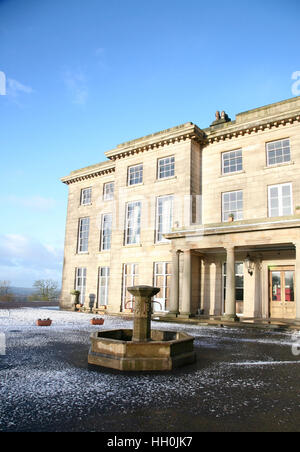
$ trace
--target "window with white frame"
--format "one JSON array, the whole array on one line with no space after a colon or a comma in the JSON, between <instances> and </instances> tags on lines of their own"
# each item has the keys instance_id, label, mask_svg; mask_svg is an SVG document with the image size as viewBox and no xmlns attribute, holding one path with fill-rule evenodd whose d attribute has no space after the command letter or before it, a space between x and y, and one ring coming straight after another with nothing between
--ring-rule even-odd
<instances>
[{"instance_id":1,"label":"window with white frame","mask_svg":"<svg viewBox=\"0 0 300 452\"><path fill-rule=\"evenodd\" d=\"M233 151L222 153L222 174L227 174L242 171L243 167L242 158L242 151L241 149Z\"/></svg>"},{"instance_id":2,"label":"window with white frame","mask_svg":"<svg viewBox=\"0 0 300 452\"><path fill-rule=\"evenodd\" d=\"M85 301L86 283L87 269L85 268L76 268L75 281L75 290L76 290L80 292L79 303L83 305Z\"/></svg>"},{"instance_id":3,"label":"window with white frame","mask_svg":"<svg viewBox=\"0 0 300 452\"><path fill-rule=\"evenodd\" d=\"M141 201L131 202L127 203L126 208L126 215L125 236L125 245L138 244L140 243L141 221Z\"/></svg>"},{"instance_id":4,"label":"window with white frame","mask_svg":"<svg viewBox=\"0 0 300 452\"><path fill-rule=\"evenodd\" d=\"M88 252L89 231L90 223L90 217L85 217L87 218L83 218L79 219L79 225L78 246L78 253L83 253Z\"/></svg>"},{"instance_id":5,"label":"window with white frame","mask_svg":"<svg viewBox=\"0 0 300 452\"><path fill-rule=\"evenodd\" d=\"M154 301L153 310L157 312L158 311L168 311L169 309L170 294L171 276L171 262L158 262L154 264L154 286L160 288L160 292L154 297Z\"/></svg>"},{"instance_id":6,"label":"window with white frame","mask_svg":"<svg viewBox=\"0 0 300 452\"><path fill-rule=\"evenodd\" d=\"M98 306L107 306L108 304L108 294L109 288L110 268L108 267L100 267L99 270L98 292Z\"/></svg>"},{"instance_id":7,"label":"window with white frame","mask_svg":"<svg viewBox=\"0 0 300 452\"><path fill-rule=\"evenodd\" d=\"M141 164L133 166L132 166L128 168L128 185L130 186L138 184L141 184L143 181L143 165Z\"/></svg>"},{"instance_id":8,"label":"window with white frame","mask_svg":"<svg viewBox=\"0 0 300 452\"><path fill-rule=\"evenodd\" d=\"M110 183L105 183L103 187L103 200L105 201L109 201L114 199L114 182L108 182Z\"/></svg>"},{"instance_id":9,"label":"window with white frame","mask_svg":"<svg viewBox=\"0 0 300 452\"><path fill-rule=\"evenodd\" d=\"M280 140L267 143L266 142L267 158L267 165L270 166L278 164L290 162L291 160L290 146L290 142L289 138L284 140Z\"/></svg>"},{"instance_id":10,"label":"window with white frame","mask_svg":"<svg viewBox=\"0 0 300 452\"><path fill-rule=\"evenodd\" d=\"M156 230L156 242L167 242L169 241L162 236L165 234L171 232L173 224L173 195L157 197Z\"/></svg>"},{"instance_id":11,"label":"window with white frame","mask_svg":"<svg viewBox=\"0 0 300 452\"><path fill-rule=\"evenodd\" d=\"M81 190L81 205L90 205L91 203L92 192L92 188L86 188Z\"/></svg>"},{"instance_id":12,"label":"window with white frame","mask_svg":"<svg viewBox=\"0 0 300 452\"><path fill-rule=\"evenodd\" d=\"M128 287L132 287L138 285L139 271L138 264L130 263L132 264L124 264L123 266L123 270L122 293L122 309L132 309L133 307L134 297L129 293L127 289Z\"/></svg>"},{"instance_id":13,"label":"window with white frame","mask_svg":"<svg viewBox=\"0 0 300 452\"><path fill-rule=\"evenodd\" d=\"M169 157L163 158L158 160L158 172L157 177L158 179L162 179L171 177L175 175L175 159L174 155Z\"/></svg>"},{"instance_id":14,"label":"window with white frame","mask_svg":"<svg viewBox=\"0 0 300 452\"><path fill-rule=\"evenodd\" d=\"M101 236L101 242L100 247L101 251L111 250L111 245L112 225L112 214L104 214L102 215Z\"/></svg>"},{"instance_id":15,"label":"window with white frame","mask_svg":"<svg viewBox=\"0 0 300 452\"><path fill-rule=\"evenodd\" d=\"M268 187L268 193L269 213L269 217L285 216L293 214L292 183L288 183L284 184L274 185Z\"/></svg>"},{"instance_id":16,"label":"window with white frame","mask_svg":"<svg viewBox=\"0 0 300 452\"><path fill-rule=\"evenodd\" d=\"M242 220L243 218L243 190L228 192L222 194L222 221L224 222L228 221L228 217L232 214L235 221Z\"/></svg>"}]
</instances>

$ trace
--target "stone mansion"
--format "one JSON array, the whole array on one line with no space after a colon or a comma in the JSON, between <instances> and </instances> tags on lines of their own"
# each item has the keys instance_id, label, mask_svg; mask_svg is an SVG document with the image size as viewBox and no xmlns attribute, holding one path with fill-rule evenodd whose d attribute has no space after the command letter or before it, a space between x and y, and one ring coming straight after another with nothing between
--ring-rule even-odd
<instances>
[{"instance_id":1,"label":"stone mansion","mask_svg":"<svg viewBox=\"0 0 300 452\"><path fill-rule=\"evenodd\" d=\"M137 284L157 286L161 289L156 298L153 309L158 314L185 318L196 315L224 316L227 320L237 320L240 316L256 318L300 319L300 96L239 114L232 121L225 112L218 113L209 128L201 129L191 122L119 145L106 153L107 161L72 172L61 181L69 186L61 305L61 309L72 309L72 291L79 290L81 307L109 313L130 312L134 302L126 288Z\"/></svg>"}]
</instances>

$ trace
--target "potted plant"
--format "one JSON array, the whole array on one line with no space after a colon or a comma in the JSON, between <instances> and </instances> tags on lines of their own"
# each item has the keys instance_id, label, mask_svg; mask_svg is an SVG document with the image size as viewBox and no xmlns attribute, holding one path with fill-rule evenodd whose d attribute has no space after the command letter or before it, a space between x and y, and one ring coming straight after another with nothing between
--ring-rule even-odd
<instances>
[{"instance_id":1,"label":"potted plant","mask_svg":"<svg viewBox=\"0 0 300 452\"><path fill-rule=\"evenodd\" d=\"M81 291L75 290L74 290L69 293L72 295L73 299L73 303L72 303L74 307L75 312L77 308L77 305L81 304L79 302L80 292Z\"/></svg>"},{"instance_id":2,"label":"potted plant","mask_svg":"<svg viewBox=\"0 0 300 452\"><path fill-rule=\"evenodd\" d=\"M295 207L295 211L296 215L300 215L300 205L298 205Z\"/></svg>"},{"instance_id":3,"label":"potted plant","mask_svg":"<svg viewBox=\"0 0 300 452\"><path fill-rule=\"evenodd\" d=\"M234 220L234 214L232 213L231 212L228 216L228 220L229 222L233 222Z\"/></svg>"},{"instance_id":4,"label":"potted plant","mask_svg":"<svg viewBox=\"0 0 300 452\"><path fill-rule=\"evenodd\" d=\"M52 320L48 318L49 319L39 319L36 321L36 325L41 327L46 326L51 326L52 322Z\"/></svg>"},{"instance_id":5,"label":"potted plant","mask_svg":"<svg viewBox=\"0 0 300 452\"><path fill-rule=\"evenodd\" d=\"M90 322L93 325L103 325L104 323L104 319L102 318L92 318Z\"/></svg>"}]
</instances>

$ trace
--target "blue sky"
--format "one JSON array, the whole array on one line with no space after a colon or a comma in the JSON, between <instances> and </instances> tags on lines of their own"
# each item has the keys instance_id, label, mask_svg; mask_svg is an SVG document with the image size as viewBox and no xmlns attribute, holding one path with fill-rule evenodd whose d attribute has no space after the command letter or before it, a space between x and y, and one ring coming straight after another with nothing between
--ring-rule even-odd
<instances>
[{"instance_id":1,"label":"blue sky","mask_svg":"<svg viewBox=\"0 0 300 452\"><path fill-rule=\"evenodd\" d=\"M104 160L104 152L125 141L190 121L204 128L212 122L216 110L225 110L233 120L236 113L292 97L292 74L300 69L299 48L300 4L298 0L227 1L129 0L0 0L0 71L6 75L6 95L0 95L1 208L0 237L0 280L7 279L14 285L30 287L36 279L51 278L60 282L67 198L67 188L58 179L73 170Z\"/></svg>"}]
</instances>

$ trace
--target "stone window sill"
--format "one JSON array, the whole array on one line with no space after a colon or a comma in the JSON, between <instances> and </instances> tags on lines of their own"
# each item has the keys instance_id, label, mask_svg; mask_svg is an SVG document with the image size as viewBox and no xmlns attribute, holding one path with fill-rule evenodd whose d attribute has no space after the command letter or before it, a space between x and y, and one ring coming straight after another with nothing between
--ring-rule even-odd
<instances>
[{"instance_id":1,"label":"stone window sill","mask_svg":"<svg viewBox=\"0 0 300 452\"><path fill-rule=\"evenodd\" d=\"M277 164L266 166L263 168L264 170L269 169L271 169L283 167L293 165L296 163L294 161L290 161L290 162L279 163Z\"/></svg>"},{"instance_id":2,"label":"stone window sill","mask_svg":"<svg viewBox=\"0 0 300 452\"><path fill-rule=\"evenodd\" d=\"M130 189L143 186L144 184L143 182L141 183L130 185L128 185L123 188L127 189Z\"/></svg>"},{"instance_id":3,"label":"stone window sill","mask_svg":"<svg viewBox=\"0 0 300 452\"><path fill-rule=\"evenodd\" d=\"M173 180L177 180L177 176L172 176L164 178L156 179L155 183L160 182Z\"/></svg>"},{"instance_id":4,"label":"stone window sill","mask_svg":"<svg viewBox=\"0 0 300 452\"><path fill-rule=\"evenodd\" d=\"M240 170L242 171L238 171L224 174L220 174L219 177L220 178L234 176L240 175L245 173L245 170Z\"/></svg>"},{"instance_id":5,"label":"stone window sill","mask_svg":"<svg viewBox=\"0 0 300 452\"><path fill-rule=\"evenodd\" d=\"M88 203L90 204L79 204L79 208L84 207L82 208L86 207L89 207L93 205L93 203Z\"/></svg>"}]
</instances>

